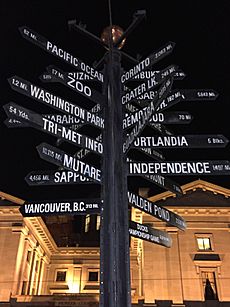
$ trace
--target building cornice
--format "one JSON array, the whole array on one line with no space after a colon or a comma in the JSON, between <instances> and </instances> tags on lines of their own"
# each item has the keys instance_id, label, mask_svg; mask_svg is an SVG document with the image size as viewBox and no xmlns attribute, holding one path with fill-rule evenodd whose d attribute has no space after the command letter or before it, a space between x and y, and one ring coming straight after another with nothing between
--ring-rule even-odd
<instances>
[{"instance_id":1,"label":"building cornice","mask_svg":"<svg viewBox=\"0 0 230 307\"><path fill-rule=\"evenodd\" d=\"M199 179L194 181L193 181L182 186L181 187L183 194L185 194L189 191L196 191L196 189L201 189L204 191L208 191L213 192L214 195L219 194L227 198L229 198L230 196L230 189L225 188ZM169 191L167 191L148 198L150 201L155 202L160 200L164 200L171 197L175 198L176 196L176 194Z\"/></svg>"},{"instance_id":2,"label":"building cornice","mask_svg":"<svg viewBox=\"0 0 230 307\"><path fill-rule=\"evenodd\" d=\"M7 200L11 202L12 202L12 204L20 205L24 204L25 201L21 199L11 195L3 192L1 190L0 192L0 198L3 200Z\"/></svg>"}]
</instances>

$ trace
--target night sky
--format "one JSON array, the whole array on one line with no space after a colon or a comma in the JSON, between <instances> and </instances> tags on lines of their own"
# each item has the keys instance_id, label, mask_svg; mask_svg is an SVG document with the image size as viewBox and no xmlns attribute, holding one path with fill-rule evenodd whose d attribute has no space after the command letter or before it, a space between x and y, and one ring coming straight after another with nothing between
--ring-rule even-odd
<instances>
[{"instance_id":1,"label":"night sky","mask_svg":"<svg viewBox=\"0 0 230 307\"><path fill-rule=\"evenodd\" d=\"M191 0L185 1L156 1L142 0L122 1L112 1L112 17L113 23L126 29L132 21L134 11L146 9L147 17L128 37L123 51L135 57L139 54L143 59L171 40L176 43L173 53L158 63L152 70L162 69L172 64L178 65L186 74L184 80L174 82L173 89L187 89L191 88L215 90L220 94L216 101L182 102L172 107L169 111L179 110L189 112L194 118L190 125L171 125L166 127L176 134L222 134L230 139L229 117L230 111L229 107L230 35L229 19L230 11L230 2L222 0L215 4L210 1ZM104 28L109 25L108 0L92 1L88 0L80 1L40 1L36 0L10 1L2 0L0 6L1 39L0 76L0 93L2 106L11 101L38 113L55 113L54 110L12 90L6 79L16 75L86 108L91 105L85 98L58 83L43 83L38 79L48 65L54 65L65 71L71 71L71 66L22 38L18 30L19 26L27 26L90 65L101 59L106 50L93 42L78 32L68 30L68 21L75 19L87 26L87 30L99 36ZM84 196L99 197L100 189L99 185L85 186L73 185L42 187L29 187L23 178L32 170L55 170L56 166L39 158L35 147L44 141L56 147L55 137L31 128L7 128L3 123L7 116L2 107L0 114L0 137L1 141L0 158L0 190L23 199L44 199L71 198ZM230 160L230 152L229 145L223 149L167 149L161 150L167 161L176 160ZM139 186L150 186L152 194L166 191L137 178L133 178L128 181L131 188L135 189ZM202 176L201 179L230 188L230 176ZM199 178L196 175L170 178L179 184L183 184ZM77 150L74 146L64 143L59 147L72 155ZM123 58L122 65L126 71L134 65ZM98 159L94 154L88 159L93 163L98 164Z\"/></svg>"}]
</instances>

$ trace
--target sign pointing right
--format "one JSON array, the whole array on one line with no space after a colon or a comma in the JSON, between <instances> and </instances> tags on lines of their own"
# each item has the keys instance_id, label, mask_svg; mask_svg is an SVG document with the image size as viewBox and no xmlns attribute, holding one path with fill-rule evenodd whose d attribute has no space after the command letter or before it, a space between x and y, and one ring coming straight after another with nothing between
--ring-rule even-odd
<instances>
[{"instance_id":1,"label":"sign pointing right","mask_svg":"<svg viewBox=\"0 0 230 307\"><path fill-rule=\"evenodd\" d=\"M142 224L131 221L130 220L129 233L130 235L139 239L143 239L143 240L161 245L167 247L171 247L172 243L172 240L168 233Z\"/></svg>"},{"instance_id":2,"label":"sign pointing right","mask_svg":"<svg viewBox=\"0 0 230 307\"><path fill-rule=\"evenodd\" d=\"M226 160L219 160L209 161L178 161L156 162L129 162L128 165L129 175L144 175L159 174L175 176L184 175L230 175L230 162Z\"/></svg>"},{"instance_id":3,"label":"sign pointing right","mask_svg":"<svg viewBox=\"0 0 230 307\"><path fill-rule=\"evenodd\" d=\"M169 210L158 205L142 197L131 192L128 192L128 200L130 204L134 207L163 221L168 223L173 226L175 226L182 230L186 230L186 223L184 219L178 215Z\"/></svg>"},{"instance_id":4,"label":"sign pointing right","mask_svg":"<svg viewBox=\"0 0 230 307\"><path fill-rule=\"evenodd\" d=\"M226 147L229 141L227 138L222 135L171 135L169 136L141 136L136 138L133 144L134 147L141 148L217 148L215 147L221 148Z\"/></svg>"}]
</instances>

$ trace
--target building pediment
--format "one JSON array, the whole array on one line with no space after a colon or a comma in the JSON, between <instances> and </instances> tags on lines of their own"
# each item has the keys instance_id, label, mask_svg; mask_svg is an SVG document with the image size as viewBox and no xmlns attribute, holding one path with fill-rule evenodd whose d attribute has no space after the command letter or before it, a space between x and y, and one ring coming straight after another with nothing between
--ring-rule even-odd
<instances>
[{"instance_id":1,"label":"building pediment","mask_svg":"<svg viewBox=\"0 0 230 307\"><path fill-rule=\"evenodd\" d=\"M185 206L198 207L200 206L205 207L212 207L216 206L221 207L230 207L230 190L208 182L201 180L196 180L181 187L183 192L183 195L176 195L171 192L165 192L149 198L152 202L160 203L163 206L181 206L181 207Z\"/></svg>"}]
</instances>

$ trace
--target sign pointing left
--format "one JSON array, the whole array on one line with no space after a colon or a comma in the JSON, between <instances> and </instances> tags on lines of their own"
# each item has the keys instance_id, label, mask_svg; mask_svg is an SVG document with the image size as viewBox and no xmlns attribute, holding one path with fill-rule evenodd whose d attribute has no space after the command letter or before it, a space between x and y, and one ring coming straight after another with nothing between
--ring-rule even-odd
<instances>
[{"instance_id":1,"label":"sign pointing left","mask_svg":"<svg viewBox=\"0 0 230 307\"><path fill-rule=\"evenodd\" d=\"M86 122L99 128L104 128L104 120L92 111L89 111L81 107L50 92L33 84L30 82L17 76L14 76L10 78L9 77L8 81L12 89L20 93L36 100L56 110L60 111L78 118ZM94 107L98 108L98 104Z\"/></svg>"},{"instance_id":2,"label":"sign pointing left","mask_svg":"<svg viewBox=\"0 0 230 307\"><path fill-rule=\"evenodd\" d=\"M100 199L76 199L72 200L61 200L63 201L58 200L52 201L48 200L44 201L38 201L26 202L21 206L19 210L24 217L44 216L53 215L77 215L96 214L100 214L100 209L101 203Z\"/></svg>"},{"instance_id":3,"label":"sign pointing left","mask_svg":"<svg viewBox=\"0 0 230 307\"><path fill-rule=\"evenodd\" d=\"M67 63L73 66L75 69L80 70L87 74L93 78L97 79L98 81L103 82L103 75L102 73L97 71L93 68L86 64L82 61L69 53L55 44L46 39L46 38L27 27L25 26L21 26L23 27L19 27L19 30L23 38L24 38L29 41L38 46L49 53L61 59Z\"/></svg>"},{"instance_id":4,"label":"sign pointing left","mask_svg":"<svg viewBox=\"0 0 230 307\"><path fill-rule=\"evenodd\" d=\"M60 125L57 123L50 120L45 117L31 111L12 102L4 105L4 109L8 116L11 116L21 120L23 122L29 123L30 126L41 131L48 133L64 140L70 143L93 151L98 154L103 154L103 144L94 139L87 136L81 134L72 129L69 129L68 127Z\"/></svg>"},{"instance_id":5,"label":"sign pointing left","mask_svg":"<svg viewBox=\"0 0 230 307\"><path fill-rule=\"evenodd\" d=\"M97 182L101 183L101 170L96 168L96 167L90 165L67 154L63 151L57 148L45 143L42 143L36 147L40 157L44 160L66 169L68 169L78 173Z\"/></svg>"}]
</instances>

